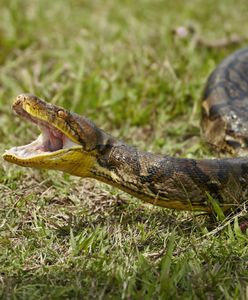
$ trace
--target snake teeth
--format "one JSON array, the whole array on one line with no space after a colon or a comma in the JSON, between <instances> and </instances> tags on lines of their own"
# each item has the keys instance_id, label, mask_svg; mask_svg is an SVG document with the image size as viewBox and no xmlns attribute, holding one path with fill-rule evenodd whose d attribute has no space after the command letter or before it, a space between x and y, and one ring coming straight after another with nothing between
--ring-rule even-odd
<instances>
[{"instance_id":1,"label":"snake teeth","mask_svg":"<svg viewBox=\"0 0 248 300\"><path fill-rule=\"evenodd\" d=\"M36 140L26 145L21 146L17 146L13 147L10 149L5 151L6 154L10 154L15 156L25 158L36 155L39 153L43 152L41 151L43 150L39 149L40 145L42 145L42 139L43 141L42 133Z\"/></svg>"}]
</instances>

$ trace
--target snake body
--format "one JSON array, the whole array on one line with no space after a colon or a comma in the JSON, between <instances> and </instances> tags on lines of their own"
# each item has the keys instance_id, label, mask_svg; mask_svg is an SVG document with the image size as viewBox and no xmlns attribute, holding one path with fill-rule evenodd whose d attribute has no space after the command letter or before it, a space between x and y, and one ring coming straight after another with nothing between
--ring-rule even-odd
<instances>
[{"instance_id":1,"label":"snake body","mask_svg":"<svg viewBox=\"0 0 248 300\"><path fill-rule=\"evenodd\" d=\"M222 150L230 152L234 154L243 156L248 154L247 148L248 146L248 49L246 48L235 52L224 60L214 71L209 78L203 95L202 116L202 127L206 140L211 144L215 146L218 150Z\"/></svg>"},{"instance_id":2,"label":"snake body","mask_svg":"<svg viewBox=\"0 0 248 300\"><path fill-rule=\"evenodd\" d=\"M35 96L28 94L23 94L18 96L13 105L14 111L19 115L35 123L41 128L42 134L39 138L29 145L12 148L4 153L3 158L8 161L22 166L60 170L77 176L94 178L119 188L138 198L150 203L168 208L184 210L194 210L211 212L213 201L217 201L223 210L228 210L247 200L248 170L248 158L243 157L216 159L205 159L201 160L180 158L140 151L136 148L116 139L99 128L92 122L86 118L70 112L60 107L47 103ZM202 122L203 134L208 142L220 150L230 151L238 155L243 155L247 152L248 136L247 132L248 124L247 112L248 102L248 49L243 49L234 53L222 62L209 77L204 93L202 109Z\"/></svg>"}]
</instances>

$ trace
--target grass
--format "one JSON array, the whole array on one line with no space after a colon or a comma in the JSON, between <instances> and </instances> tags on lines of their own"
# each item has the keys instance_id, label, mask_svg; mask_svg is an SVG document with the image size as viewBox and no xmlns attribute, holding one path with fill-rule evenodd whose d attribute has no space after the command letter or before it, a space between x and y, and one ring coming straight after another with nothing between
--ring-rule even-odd
<instances>
[{"instance_id":1,"label":"grass","mask_svg":"<svg viewBox=\"0 0 248 300\"><path fill-rule=\"evenodd\" d=\"M217 63L234 49L212 50L197 48L193 40L174 39L170 31L177 26L192 24L198 32L210 40L221 38L231 33L247 33L247 4L246 0L208 1L160 1L132 0L54 1L1 0L0 42L0 150L32 140L37 134L33 128L13 115L10 108L13 98L21 92L30 92L52 102L88 116L104 129L142 149L187 157L208 157L213 155L201 141L199 127L201 94L208 75ZM0 162L0 298L5 299L248 299L248 233L242 233L238 225L240 216L233 217L233 222L225 220L215 224L209 217L186 212L179 212L149 206L115 189L92 180L85 180L60 173L25 169ZM245 207L240 215L246 213Z\"/></svg>"}]
</instances>

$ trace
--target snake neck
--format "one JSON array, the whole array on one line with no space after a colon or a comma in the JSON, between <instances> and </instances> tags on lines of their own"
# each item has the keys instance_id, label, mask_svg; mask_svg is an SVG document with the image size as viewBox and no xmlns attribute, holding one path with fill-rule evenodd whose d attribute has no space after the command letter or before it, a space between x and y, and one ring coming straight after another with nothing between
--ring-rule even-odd
<instances>
[{"instance_id":1,"label":"snake neck","mask_svg":"<svg viewBox=\"0 0 248 300\"><path fill-rule=\"evenodd\" d=\"M112 143L106 145L101 155L97 158L96 162L91 170L91 177L114 186L115 186L132 195L147 202L156 203L157 199L156 198L158 192L152 186L152 176L151 178L152 169L162 157L149 153L139 151L134 147L126 144L117 140L112 141Z\"/></svg>"},{"instance_id":2,"label":"snake neck","mask_svg":"<svg viewBox=\"0 0 248 300\"><path fill-rule=\"evenodd\" d=\"M182 159L159 155L147 152L138 151L135 147L126 144L117 140L105 136L102 140L109 141L103 146L99 146L98 155L90 171L89 177L91 177L116 187L146 202L165 207L186 210L209 210L205 204L206 200L205 194L189 176L189 172L180 171L184 162L186 161L185 170L189 167L194 160ZM187 190L184 185L185 179L188 181L187 187L191 184L191 189Z\"/></svg>"}]
</instances>

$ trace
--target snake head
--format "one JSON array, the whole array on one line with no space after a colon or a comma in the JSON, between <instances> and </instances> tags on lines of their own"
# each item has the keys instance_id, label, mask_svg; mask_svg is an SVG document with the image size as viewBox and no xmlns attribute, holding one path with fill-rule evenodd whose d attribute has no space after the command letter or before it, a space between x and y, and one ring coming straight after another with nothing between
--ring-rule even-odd
<instances>
[{"instance_id":1,"label":"snake head","mask_svg":"<svg viewBox=\"0 0 248 300\"><path fill-rule=\"evenodd\" d=\"M40 128L41 132L37 139L27 145L15 147L5 151L3 157L6 161L27 167L43 168L48 169L56 169L80 176L89 176L90 170L106 138L106 134L101 130L92 122L86 118L78 115L58 106L46 102L31 94L20 94L15 100L13 104L13 110L19 116L35 124Z\"/></svg>"}]
</instances>

